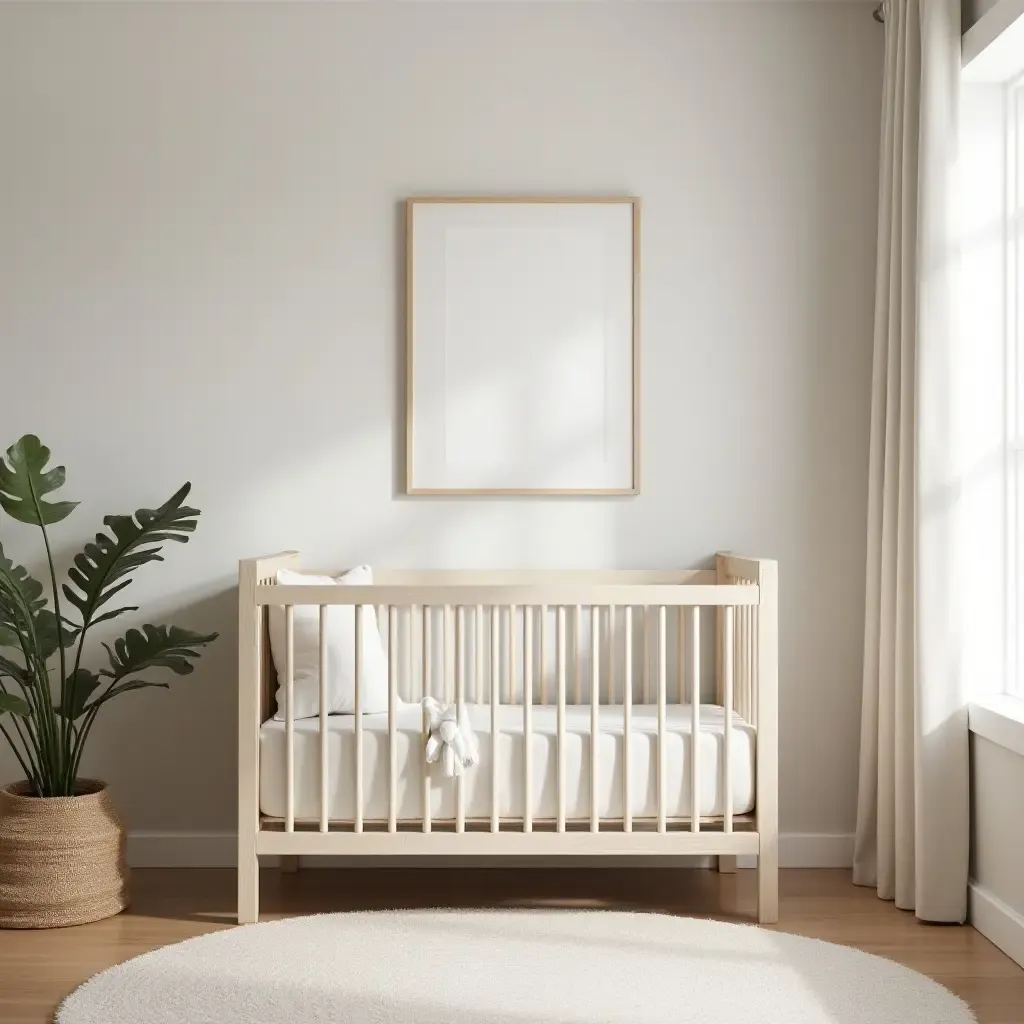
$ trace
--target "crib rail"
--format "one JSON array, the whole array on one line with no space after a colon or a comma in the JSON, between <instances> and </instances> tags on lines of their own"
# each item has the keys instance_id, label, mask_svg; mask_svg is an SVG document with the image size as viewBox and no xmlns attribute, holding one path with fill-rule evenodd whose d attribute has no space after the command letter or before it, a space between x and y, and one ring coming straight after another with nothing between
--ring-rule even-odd
<instances>
[{"instance_id":1,"label":"crib rail","mask_svg":"<svg viewBox=\"0 0 1024 1024\"><path fill-rule=\"evenodd\" d=\"M240 571L240 865L260 853L339 852L338 839L344 834L359 842L344 852L698 852L728 855L763 852L762 830L771 838L778 807L762 787L775 783L768 759L775 756L775 563L719 555L715 570L659 574L595 574L535 583L509 573L498 583L419 573L413 582L390 579L372 586L277 586L276 569L296 563L294 552L272 558L243 562ZM427 696L455 703L460 723L468 704L487 706L490 750L489 815L467 816L465 780L443 781L424 769L416 819L399 812L404 793L398 758L398 704ZM328 610L341 605L355 617L353 760L341 783L352 787L353 818L332 819L330 805ZM295 608L318 608L318 815L297 815L295 800ZM285 700L285 813L282 819L261 819L258 807L259 727L269 715L272 665L266 650L265 623L271 606L283 610L285 643L281 687ZM363 620L372 608L387 655L387 815L367 818L364 773L366 663ZM723 707L722 813L715 818L702 813L701 745L703 620L711 623L716 702ZM638 818L632 805L631 753L637 704L656 707L656 815ZM567 708L589 705L589 818L581 822L567 816ZM498 751L502 706L520 708L523 734L522 781L524 802L521 816L503 813ZM555 707L555 809L552 817L538 816L534 803L534 718L538 704ZM757 741L756 807L753 815L733 813L734 716L767 728ZM669 793L666 761L669 706L690 704L689 793ZM602 815L601 782L616 766L602 763L601 735L622 726L621 814ZM434 786L455 786L455 814L439 818L434 815ZM425 745L428 725L424 713L420 738ZM401 846L386 845L401 836Z\"/></svg>"},{"instance_id":2,"label":"crib rail","mask_svg":"<svg viewBox=\"0 0 1024 1024\"><path fill-rule=\"evenodd\" d=\"M741 588L725 584L672 585L668 584L554 584L543 587L523 585L425 585L417 586L371 585L355 587L319 586L311 585L280 587L270 581L255 586L255 604L260 605L346 606L363 605L410 607L426 605L452 607L478 605L493 607L544 605L564 609L571 606L751 606L759 604L759 592L755 583Z\"/></svg>"}]
</instances>

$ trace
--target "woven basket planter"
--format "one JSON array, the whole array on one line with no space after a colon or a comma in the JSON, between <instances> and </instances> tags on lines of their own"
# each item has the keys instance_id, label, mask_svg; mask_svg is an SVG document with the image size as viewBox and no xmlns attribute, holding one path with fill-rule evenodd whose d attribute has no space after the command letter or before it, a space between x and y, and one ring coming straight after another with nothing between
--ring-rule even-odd
<instances>
[{"instance_id":1,"label":"woven basket planter","mask_svg":"<svg viewBox=\"0 0 1024 1024\"><path fill-rule=\"evenodd\" d=\"M112 916L123 910L128 904L128 870L125 858L125 832L104 783L83 779L78 781L78 796L43 798L31 796L27 782L0 788L0 928L51 928L81 924Z\"/></svg>"}]
</instances>

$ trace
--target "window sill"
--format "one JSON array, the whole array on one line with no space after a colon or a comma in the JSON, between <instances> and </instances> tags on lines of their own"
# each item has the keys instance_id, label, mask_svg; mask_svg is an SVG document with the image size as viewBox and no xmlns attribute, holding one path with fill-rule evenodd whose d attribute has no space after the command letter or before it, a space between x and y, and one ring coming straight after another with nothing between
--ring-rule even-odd
<instances>
[{"instance_id":1,"label":"window sill","mask_svg":"<svg viewBox=\"0 0 1024 1024\"><path fill-rule=\"evenodd\" d=\"M997 695L970 703L969 708L969 727L972 732L1024 757L1024 699L1010 695Z\"/></svg>"}]
</instances>

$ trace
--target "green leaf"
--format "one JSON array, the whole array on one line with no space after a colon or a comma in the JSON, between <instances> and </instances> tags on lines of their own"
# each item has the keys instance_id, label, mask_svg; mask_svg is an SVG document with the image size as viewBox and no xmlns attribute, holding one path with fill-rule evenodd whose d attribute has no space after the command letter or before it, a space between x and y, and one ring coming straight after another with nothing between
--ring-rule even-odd
<instances>
[{"instance_id":1,"label":"green leaf","mask_svg":"<svg viewBox=\"0 0 1024 1024\"><path fill-rule=\"evenodd\" d=\"M30 638L38 618L47 609L42 584L29 575L26 569L6 557L0 544L0 647L21 647L23 640L31 647L36 648Z\"/></svg>"},{"instance_id":2,"label":"green leaf","mask_svg":"<svg viewBox=\"0 0 1024 1024\"><path fill-rule=\"evenodd\" d=\"M58 645L66 649L72 647L81 630L78 626L60 626L59 630L57 616L47 607L37 612L34 620L36 638L40 655L45 662L58 650Z\"/></svg>"},{"instance_id":3,"label":"green leaf","mask_svg":"<svg viewBox=\"0 0 1024 1024\"><path fill-rule=\"evenodd\" d=\"M65 718L78 719L85 711L87 702L100 684L101 680L99 675L83 668L79 668L68 678L65 690L65 702L63 707L56 707L55 710Z\"/></svg>"},{"instance_id":4,"label":"green leaf","mask_svg":"<svg viewBox=\"0 0 1024 1024\"><path fill-rule=\"evenodd\" d=\"M60 466L48 471L44 470L52 454L35 435L27 434L6 451L6 462L0 458L0 506L14 519L24 523L41 526L53 524L66 518L76 507L77 502L45 502L43 498L61 487L65 481L65 468Z\"/></svg>"},{"instance_id":5,"label":"green leaf","mask_svg":"<svg viewBox=\"0 0 1024 1024\"><path fill-rule=\"evenodd\" d=\"M44 589L42 584L33 578L23 566L16 564L6 556L0 543L0 605L5 604L5 598L13 602L21 603L34 614L47 605L43 596ZM1 618L0 623L6 626L10 625Z\"/></svg>"},{"instance_id":6,"label":"green leaf","mask_svg":"<svg viewBox=\"0 0 1024 1024\"><path fill-rule=\"evenodd\" d=\"M104 613L92 619L90 625L94 626L99 623L113 619L124 613L139 611L138 606L123 606Z\"/></svg>"},{"instance_id":7,"label":"green leaf","mask_svg":"<svg viewBox=\"0 0 1024 1024\"><path fill-rule=\"evenodd\" d=\"M116 640L112 648L105 644L111 667L110 671L104 670L103 674L117 681L135 673L152 668L167 668L180 676L194 671L191 661L201 656L196 648L209 644L217 638L217 633L204 635L174 626L154 626L146 623L141 630L130 629L123 638Z\"/></svg>"},{"instance_id":8,"label":"green leaf","mask_svg":"<svg viewBox=\"0 0 1024 1024\"><path fill-rule=\"evenodd\" d=\"M150 562L163 560L159 552L164 541L187 542L189 534L195 530L200 511L182 504L190 491L190 483L185 483L165 504L154 510L138 509L133 516L107 516L103 523L113 532L113 538L101 532L75 557L73 567L68 571L72 586L65 584L62 589L67 599L80 611L84 622L92 622L96 610L132 581L123 578L137 568Z\"/></svg>"},{"instance_id":9,"label":"green leaf","mask_svg":"<svg viewBox=\"0 0 1024 1024\"><path fill-rule=\"evenodd\" d=\"M22 698L12 694L0 692L0 715L7 712L24 717L29 715L30 711L30 707L27 701Z\"/></svg>"},{"instance_id":10,"label":"green leaf","mask_svg":"<svg viewBox=\"0 0 1024 1024\"><path fill-rule=\"evenodd\" d=\"M0 655L0 677L8 677L14 679L22 685L32 685L35 679L27 672L25 668L7 657Z\"/></svg>"},{"instance_id":11,"label":"green leaf","mask_svg":"<svg viewBox=\"0 0 1024 1024\"><path fill-rule=\"evenodd\" d=\"M169 689L169 683L150 682L143 680L131 680L114 686L107 690L84 710L90 711L99 707L114 697L122 693L133 690L152 687Z\"/></svg>"}]
</instances>

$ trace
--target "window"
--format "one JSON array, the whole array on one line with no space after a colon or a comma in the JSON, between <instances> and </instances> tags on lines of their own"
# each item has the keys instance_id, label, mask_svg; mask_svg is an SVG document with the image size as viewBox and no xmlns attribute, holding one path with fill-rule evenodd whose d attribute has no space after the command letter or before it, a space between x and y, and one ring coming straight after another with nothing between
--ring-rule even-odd
<instances>
[{"instance_id":1,"label":"window","mask_svg":"<svg viewBox=\"0 0 1024 1024\"><path fill-rule=\"evenodd\" d=\"M1024 142L1024 80L1019 76L1004 85L1003 107L1005 130L1003 149L1006 162L1006 185L1003 225L1005 298L1004 307L1006 456L1007 636L1007 691L1024 698L1024 323L1020 317L1024 307Z\"/></svg>"},{"instance_id":2,"label":"window","mask_svg":"<svg viewBox=\"0 0 1024 1024\"><path fill-rule=\"evenodd\" d=\"M956 497L967 509L972 604L966 626L971 699L1008 693L1024 699L1024 31L1019 37L1019 64L1008 60L1005 48L998 63L988 67L983 60L966 67L961 98L960 183L961 357L956 374L955 443L963 445L963 484Z\"/></svg>"}]
</instances>

